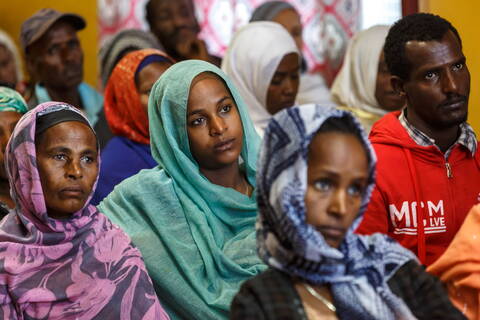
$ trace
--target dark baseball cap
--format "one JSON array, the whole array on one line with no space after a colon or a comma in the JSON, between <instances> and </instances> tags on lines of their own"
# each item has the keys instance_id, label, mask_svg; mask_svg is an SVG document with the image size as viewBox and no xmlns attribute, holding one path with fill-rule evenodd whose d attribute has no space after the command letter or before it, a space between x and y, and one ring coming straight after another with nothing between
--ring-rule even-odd
<instances>
[{"instance_id":1,"label":"dark baseball cap","mask_svg":"<svg viewBox=\"0 0 480 320\"><path fill-rule=\"evenodd\" d=\"M45 8L38 11L24 22L21 27L20 40L22 48L26 52L27 47L42 37L54 23L60 20L63 20L69 23L77 30L83 30L86 26L86 21L79 15L71 13L63 13L50 8Z\"/></svg>"}]
</instances>

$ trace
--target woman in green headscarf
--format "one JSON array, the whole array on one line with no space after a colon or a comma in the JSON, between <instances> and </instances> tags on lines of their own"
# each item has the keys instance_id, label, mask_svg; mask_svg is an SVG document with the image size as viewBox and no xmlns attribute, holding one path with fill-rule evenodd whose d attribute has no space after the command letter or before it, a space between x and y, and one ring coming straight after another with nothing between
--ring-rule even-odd
<instances>
[{"instance_id":1,"label":"woman in green headscarf","mask_svg":"<svg viewBox=\"0 0 480 320\"><path fill-rule=\"evenodd\" d=\"M243 281L261 272L265 267L257 257L254 225L256 218L255 180L257 155L259 140L242 100L232 83L220 69L206 62L195 60L188 60L176 64L169 68L155 84L150 96L148 109L152 154L159 165L153 169L145 170L119 184L114 190L100 205L100 210L128 233L143 255L158 296L172 319L228 319L230 302Z\"/></svg>"},{"instance_id":2,"label":"woman in green headscarf","mask_svg":"<svg viewBox=\"0 0 480 320\"><path fill-rule=\"evenodd\" d=\"M4 164L4 154L6 146L16 124L22 116L23 114L27 112L27 108L26 103L22 96L16 91L7 87L0 86L0 220L6 214L8 213L8 209L14 207L14 203L10 195L10 188Z\"/></svg>"}]
</instances>

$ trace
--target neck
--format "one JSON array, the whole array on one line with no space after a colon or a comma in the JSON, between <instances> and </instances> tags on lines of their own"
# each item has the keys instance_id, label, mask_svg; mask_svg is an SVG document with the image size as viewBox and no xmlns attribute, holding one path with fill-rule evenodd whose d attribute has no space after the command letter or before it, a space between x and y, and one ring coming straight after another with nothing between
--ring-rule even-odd
<instances>
[{"instance_id":1,"label":"neck","mask_svg":"<svg viewBox=\"0 0 480 320\"><path fill-rule=\"evenodd\" d=\"M250 196L250 186L245 176L240 170L239 164L237 160L234 163L228 166L218 169L212 170L201 168L200 167L200 171L211 183L225 187L234 189L239 192Z\"/></svg>"},{"instance_id":2,"label":"neck","mask_svg":"<svg viewBox=\"0 0 480 320\"><path fill-rule=\"evenodd\" d=\"M9 208L13 208L14 207L14 203L10 196L10 188L9 183L7 179L0 179L0 201L4 202Z\"/></svg>"},{"instance_id":3,"label":"neck","mask_svg":"<svg viewBox=\"0 0 480 320\"><path fill-rule=\"evenodd\" d=\"M62 89L58 90L53 88L49 88L45 87L52 101L60 101L65 102L74 106L78 108L83 108L83 107L78 89L78 86L75 87L66 89Z\"/></svg>"},{"instance_id":4,"label":"neck","mask_svg":"<svg viewBox=\"0 0 480 320\"><path fill-rule=\"evenodd\" d=\"M442 152L446 152L457 140L460 133L460 125L455 125L451 127L442 129L437 129L433 128L420 119L416 114L412 112L407 112L406 116L409 123L435 141L435 143L439 148Z\"/></svg>"}]
</instances>

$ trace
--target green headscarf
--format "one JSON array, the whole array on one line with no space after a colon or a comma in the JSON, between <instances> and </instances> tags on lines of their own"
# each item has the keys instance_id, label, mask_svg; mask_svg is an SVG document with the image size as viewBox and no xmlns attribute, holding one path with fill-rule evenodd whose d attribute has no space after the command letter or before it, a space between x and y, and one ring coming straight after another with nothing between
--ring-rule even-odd
<instances>
[{"instance_id":1,"label":"green headscarf","mask_svg":"<svg viewBox=\"0 0 480 320\"><path fill-rule=\"evenodd\" d=\"M212 72L224 80L237 105L243 127L242 166L251 185L255 187L256 160L260 140L247 113L247 109L233 84L221 70L205 61L189 60L175 64L166 71L153 87L149 102L149 120L152 154L159 165L153 169L145 170L121 183L100 205L100 210L128 233L143 255L149 272L160 300L172 319L227 319L231 301L243 281L263 271L265 267L256 255L255 223L257 212L255 190L250 198L232 189L213 184L200 173L199 168L190 151L186 125L186 111L191 81L202 72Z\"/></svg>"},{"instance_id":2,"label":"green headscarf","mask_svg":"<svg viewBox=\"0 0 480 320\"><path fill-rule=\"evenodd\" d=\"M0 86L0 112L10 111L17 112L23 114L28 111L25 101L21 95L16 91L7 87Z\"/></svg>"}]
</instances>

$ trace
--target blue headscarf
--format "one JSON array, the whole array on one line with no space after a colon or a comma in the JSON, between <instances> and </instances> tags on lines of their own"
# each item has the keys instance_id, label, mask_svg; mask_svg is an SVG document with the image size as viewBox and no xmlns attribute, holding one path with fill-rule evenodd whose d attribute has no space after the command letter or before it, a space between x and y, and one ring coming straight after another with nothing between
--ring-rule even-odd
<instances>
[{"instance_id":1,"label":"blue headscarf","mask_svg":"<svg viewBox=\"0 0 480 320\"><path fill-rule=\"evenodd\" d=\"M287 109L275 115L266 130L260 154L257 175L257 193L259 212L257 224L257 238L259 255L269 265L312 284L323 285L330 285L337 309L342 318L369 319L407 319L414 318L406 304L389 289L387 282L390 278L402 265L415 258L412 253L384 235L361 236L354 233L368 204L374 184L376 158L373 150L361 127L351 114L347 112L311 104ZM369 180L358 215L349 229L339 249L329 246L320 232L306 222L305 196L307 185L307 172L308 148L313 138L325 121L333 117L349 117L356 125L369 159Z\"/></svg>"}]
</instances>

